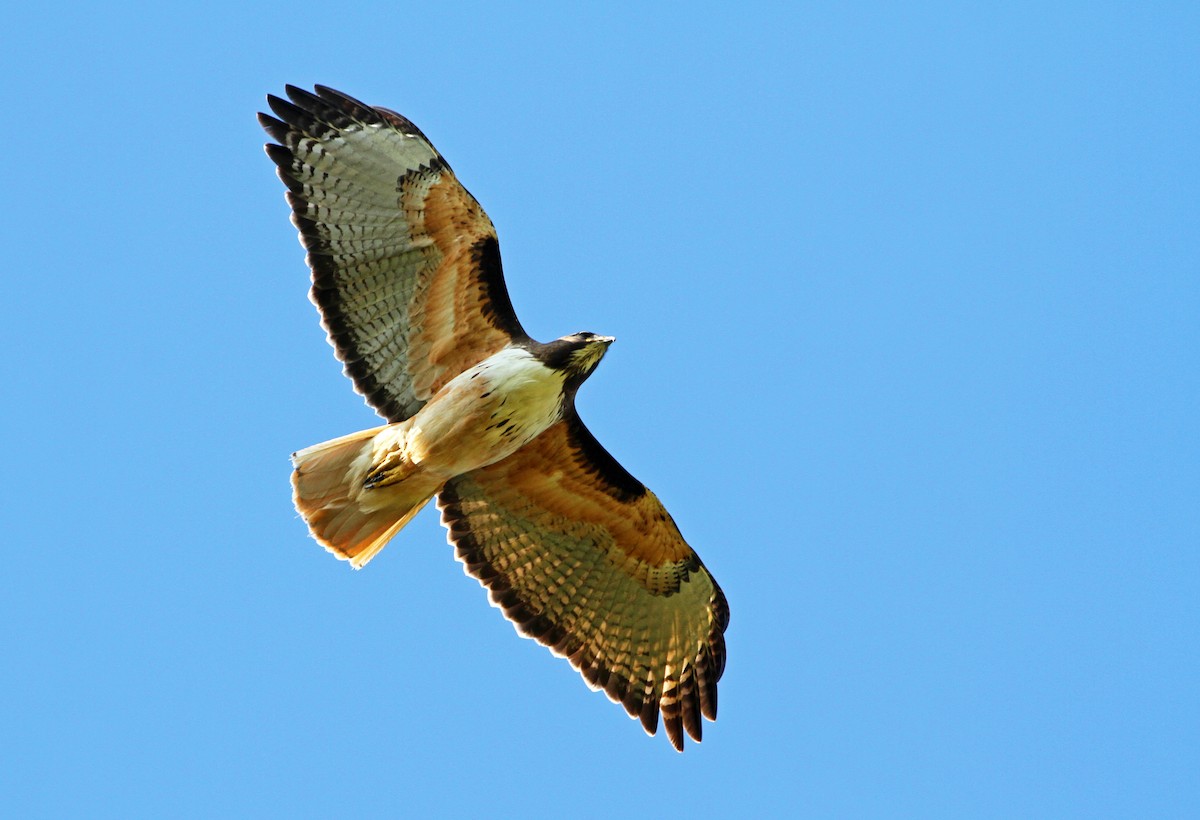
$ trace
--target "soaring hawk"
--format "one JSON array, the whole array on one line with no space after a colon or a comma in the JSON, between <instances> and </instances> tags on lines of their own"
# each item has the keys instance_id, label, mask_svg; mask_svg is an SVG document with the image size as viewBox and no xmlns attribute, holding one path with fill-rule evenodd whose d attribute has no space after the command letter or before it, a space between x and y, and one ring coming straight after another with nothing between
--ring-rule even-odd
<instances>
[{"instance_id":1,"label":"soaring hawk","mask_svg":"<svg viewBox=\"0 0 1200 820\"><path fill-rule=\"evenodd\" d=\"M520 632L567 658L593 689L602 689L654 735L661 714L668 738L681 751L684 731L700 742L702 718L716 719L718 681L723 672L728 608L721 590L655 495L623 468L586 429L574 406L575 394L614 339L583 331L543 344L526 335L509 300L493 224L421 131L404 117L318 85L313 93L288 85L286 99L267 97L274 116L258 115L274 143L265 146L284 185L312 275L311 294L331 343L356 389L388 424L303 449L292 456L294 503L316 540L338 557L361 569L434 495L457 558Z\"/></svg>"}]
</instances>

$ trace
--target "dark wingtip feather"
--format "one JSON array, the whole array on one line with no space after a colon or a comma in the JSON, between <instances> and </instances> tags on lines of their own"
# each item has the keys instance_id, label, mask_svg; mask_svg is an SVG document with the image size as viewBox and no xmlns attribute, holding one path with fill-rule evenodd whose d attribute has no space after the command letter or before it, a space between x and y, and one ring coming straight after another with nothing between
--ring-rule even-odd
<instances>
[{"instance_id":1,"label":"dark wingtip feather","mask_svg":"<svg viewBox=\"0 0 1200 820\"><path fill-rule=\"evenodd\" d=\"M269 135L273 139L282 144L285 140L286 135L289 129L285 123L267 114L261 112L257 115L259 124Z\"/></svg>"},{"instance_id":2,"label":"dark wingtip feather","mask_svg":"<svg viewBox=\"0 0 1200 820\"><path fill-rule=\"evenodd\" d=\"M624 703L629 689L628 682L623 676L617 675L609 675L604 688L608 696L618 703Z\"/></svg>"},{"instance_id":3,"label":"dark wingtip feather","mask_svg":"<svg viewBox=\"0 0 1200 820\"><path fill-rule=\"evenodd\" d=\"M684 729L693 740L700 742L702 738L702 723L700 711L700 700L693 680L690 676L683 684L681 696L679 703Z\"/></svg>"},{"instance_id":4,"label":"dark wingtip feather","mask_svg":"<svg viewBox=\"0 0 1200 820\"><path fill-rule=\"evenodd\" d=\"M717 717L717 708L718 702L716 681L711 675L707 666L699 671L699 678L698 682L701 713L711 721L715 721Z\"/></svg>"},{"instance_id":5,"label":"dark wingtip feather","mask_svg":"<svg viewBox=\"0 0 1200 820\"><path fill-rule=\"evenodd\" d=\"M374 116L374 109L362 101L350 95L327 86L317 84L313 87L318 97L343 109L355 109L363 115Z\"/></svg>"},{"instance_id":6,"label":"dark wingtip feather","mask_svg":"<svg viewBox=\"0 0 1200 820\"><path fill-rule=\"evenodd\" d=\"M312 123L312 115L307 111L289 101L273 96L268 96L268 105L277 117L284 123L292 128L302 130Z\"/></svg>"},{"instance_id":7,"label":"dark wingtip feather","mask_svg":"<svg viewBox=\"0 0 1200 820\"><path fill-rule=\"evenodd\" d=\"M288 83L285 87L285 91L290 99L299 105L309 104L310 105L314 102L319 103L320 101L316 95L303 88Z\"/></svg>"},{"instance_id":8,"label":"dark wingtip feather","mask_svg":"<svg viewBox=\"0 0 1200 820\"><path fill-rule=\"evenodd\" d=\"M265 152L274 163L281 168L290 168L294 157L293 152L289 149L281 145L273 144L266 144L264 147Z\"/></svg>"},{"instance_id":9,"label":"dark wingtip feather","mask_svg":"<svg viewBox=\"0 0 1200 820\"><path fill-rule=\"evenodd\" d=\"M642 703L639 715L638 716L644 729L648 735L654 736L657 732L659 717L659 711L658 704L651 700L647 700Z\"/></svg>"},{"instance_id":10,"label":"dark wingtip feather","mask_svg":"<svg viewBox=\"0 0 1200 820\"><path fill-rule=\"evenodd\" d=\"M664 709L663 716L663 724L668 738L674 748L682 753L684 745L684 738L682 724L682 720L680 715L677 710L669 714Z\"/></svg>"}]
</instances>

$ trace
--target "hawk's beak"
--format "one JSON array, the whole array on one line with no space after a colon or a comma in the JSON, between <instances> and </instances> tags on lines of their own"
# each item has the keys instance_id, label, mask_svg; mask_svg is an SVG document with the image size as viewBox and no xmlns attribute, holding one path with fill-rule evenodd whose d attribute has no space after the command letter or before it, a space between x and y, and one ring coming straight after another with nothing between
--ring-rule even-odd
<instances>
[{"instance_id":1,"label":"hawk's beak","mask_svg":"<svg viewBox=\"0 0 1200 820\"><path fill-rule=\"evenodd\" d=\"M609 336L603 336L596 339L606 345L611 345L615 341L615 337Z\"/></svg>"}]
</instances>

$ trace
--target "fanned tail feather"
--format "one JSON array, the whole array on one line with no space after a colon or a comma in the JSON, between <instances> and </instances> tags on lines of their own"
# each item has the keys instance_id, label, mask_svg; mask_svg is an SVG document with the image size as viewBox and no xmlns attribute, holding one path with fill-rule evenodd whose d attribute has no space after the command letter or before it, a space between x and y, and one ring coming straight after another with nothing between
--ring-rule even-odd
<instances>
[{"instance_id":1,"label":"fanned tail feather","mask_svg":"<svg viewBox=\"0 0 1200 820\"><path fill-rule=\"evenodd\" d=\"M380 488L368 488L363 485L373 463L373 439L386 427L378 427L321 443L294 453L292 481L294 505L307 524L313 537L339 559L348 560L355 569L362 568L423 508L438 488L419 476Z\"/></svg>"}]
</instances>

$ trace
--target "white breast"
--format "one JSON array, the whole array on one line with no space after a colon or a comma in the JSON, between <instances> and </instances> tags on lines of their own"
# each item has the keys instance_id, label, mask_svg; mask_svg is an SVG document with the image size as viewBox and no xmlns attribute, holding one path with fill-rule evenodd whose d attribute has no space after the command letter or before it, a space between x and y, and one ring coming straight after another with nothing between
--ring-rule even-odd
<instances>
[{"instance_id":1,"label":"white breast","mask_svg":"<svg viewBox=\"0 0 1200 820\"><path fill-rule=\"evenodd\" d=\"M490 395L483 399L495 421L493 428L499 430L507 426L515 431L505 435L519 440L518 447L535 437L560 418L564 373L547 367L529 352L518 348L511 348L500 352L477 366L481 379L488 383Z\"/></svg>"},{"instance_id":2,"label":"white breast","mask_svg":"<svg viewBox=\"0 0 1200 820\"><path fill-rule=\"evenodd\" d=\"M510 455L561 418L564 373L547 367L525 349L506 348L454 378L414 417L408 445L414 460L427 468L454 475L492 463Z\"/></svg>"}]
</instances>

